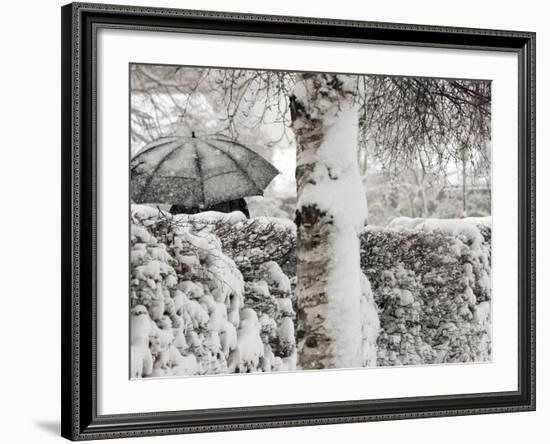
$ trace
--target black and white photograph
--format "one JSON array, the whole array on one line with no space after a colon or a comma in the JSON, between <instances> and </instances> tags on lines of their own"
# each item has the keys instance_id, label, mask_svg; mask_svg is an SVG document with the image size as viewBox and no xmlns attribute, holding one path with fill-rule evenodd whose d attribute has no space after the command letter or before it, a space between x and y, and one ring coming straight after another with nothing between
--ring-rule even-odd
<instances>
[{"instance_id":1,"label":"black and white photograph","mask_svg":"<svg viewBox=\"0 0 550 444\"><path fill-rule=\"evenodd\" d=\"M452 365L492 362L492 332L491 257L492 207L491 80L482 79L416 77L343 73L275 71L229 68L131 63L129 69L130 138L128 147L130 176L129 217L130 228L129 367L130 379L403 366Z\"/></svg>"}]
</instances>

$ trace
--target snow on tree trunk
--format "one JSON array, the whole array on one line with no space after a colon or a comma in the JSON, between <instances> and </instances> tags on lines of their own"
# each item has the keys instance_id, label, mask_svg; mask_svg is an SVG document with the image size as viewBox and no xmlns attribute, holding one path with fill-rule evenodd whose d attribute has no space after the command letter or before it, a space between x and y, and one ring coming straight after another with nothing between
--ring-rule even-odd
<instances>
[{"instance_id":1,"label":"snow on tree trunk","mask_svg":"<svg viewBox=\"0 0 550 444\"><path fill-rule=\"evenodd\" d=\"M366 357L362 345L373 344L375 340L365 340L362 322L366 317L378 319L374 304L362 302L364 286L360 262L359 231L364 226L367 215L366 199L360 177L357 158L358 111L353 102L351 77L341 75L304 73L298 76L291 100L292 127L297 141L297 162L296 173L298 198L296 214L297 234L297 314L298 366L304 369L359 367L376 360L369 356L377 351L371 346Z\"/></svg>"}]
</instances>

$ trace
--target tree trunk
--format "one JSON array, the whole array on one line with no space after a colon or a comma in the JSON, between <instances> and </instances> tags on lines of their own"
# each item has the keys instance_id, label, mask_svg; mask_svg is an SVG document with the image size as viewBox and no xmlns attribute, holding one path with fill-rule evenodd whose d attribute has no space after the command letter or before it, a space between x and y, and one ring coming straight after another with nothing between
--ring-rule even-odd
<instances>
[{"instance_id":1,"label":"tree trunk","mask_svg":"<svg viewBox=\"0 0 550 444\"><path fill-rule=\"evenodd\" d=\"M466 147L467 146L463 145L462 152L462 194L463 208L462 217L467 217L467 189L466 183L467 185L467 166L466 151Z\"/></svg>"},{"instance_id":2,"label":"tree trunk","mask_svg":"<svg viewBox=\"0 0 550 444\"><path fill-rule=\"evenodd\" d=\"M361 181L357 159L357 133L358 117L351 93L350 78L342 75L314 74L300 74L291 100L292 125L297 144L297 163L296 172L298 200L296 214L298 233L297 246L298 366L304 369L338 368L362 366L366 361L363 351L361 300L363 296L358 233L364 225L367 217L366 200ZM372 304L368 306L371 316L376 310Z\"/></svg>"},{"instance_id":3,"label":"tree trunk","mask_svg":"<svg viewBox=\"0 0 550 444\"><path fill-rule=\"evenodd\" d=\"M424 179L424 174L421 178L415 167L411 167L412 172L417 186L417 194L420 193L421 205L421 217L428 217L427 199L425 190Z\"/></svg>"}]
</instances>

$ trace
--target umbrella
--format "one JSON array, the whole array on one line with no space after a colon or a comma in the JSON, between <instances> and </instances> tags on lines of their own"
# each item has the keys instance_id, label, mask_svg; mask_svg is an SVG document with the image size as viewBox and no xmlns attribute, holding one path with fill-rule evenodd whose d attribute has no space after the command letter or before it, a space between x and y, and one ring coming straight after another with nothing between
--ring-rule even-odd
<instances>
[{"instance_id":1,"label":"umbrella","mask_svg":"<svg viewBox=\"0 0 550 444\"><path fill-rule=\"evenodd\" d=\"M131 173L131 196L135 203L161 203L182 205L189 208L207 208L215 204L254 195L262 195L265 188L279 172L273 165L251 149L230 139L218 136L205 138L185 137L165 137L152 142L135 155L130 163Z\"/></svg>"}]
</instances>

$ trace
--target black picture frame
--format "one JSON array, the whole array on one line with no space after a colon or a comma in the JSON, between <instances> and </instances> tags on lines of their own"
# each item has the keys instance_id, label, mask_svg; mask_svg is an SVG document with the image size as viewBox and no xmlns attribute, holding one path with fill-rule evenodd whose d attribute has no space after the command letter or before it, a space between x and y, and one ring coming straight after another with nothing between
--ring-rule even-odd
<instances>
[{"instance_id":1,"label":"black picture frame","mask_svg":"<svg viewBox=\"0 0 550 444\"><path fill-rule=\"evenodd\" d=\"M523 411L535 410L535 33L525 32L307 18L77 3L62 6L62 79L62 331L62 437L77 440L325 424ZM99 27L266 37L484 50L513 52L518 56L519 126L518 152L519 158L518 208L519 220L519 256L518 391L441 396L214 409L189 411L154 412L142 414L97 415L96 350L96 182L97 178L96 149L95 33Z\"/></svg>"}]
</instances>

